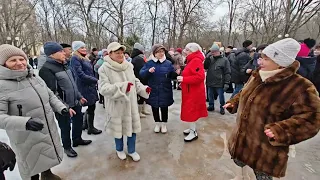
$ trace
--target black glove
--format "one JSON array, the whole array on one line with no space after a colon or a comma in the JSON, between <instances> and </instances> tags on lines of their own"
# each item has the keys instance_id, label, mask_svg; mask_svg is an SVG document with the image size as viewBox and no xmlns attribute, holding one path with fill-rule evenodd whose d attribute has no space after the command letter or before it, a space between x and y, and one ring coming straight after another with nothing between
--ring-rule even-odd
<instances>
[{"instance_id":1,"label":"black glove","mask_svg":"<svg viewBox=\"0 0 320 180\"><path fill-rule=\"evenodd\" d=\"M228 84L224 84L224 89L223 87L224 91L225 92L229 89L229 85Z\"/></svg>"},{"instance_id":2,"label":"black glove","mask_svg":"<svg viewBox=\"0 0 320 180\"><path fill-rule=\"evenodd\" d=\"M41 120L37 118L32 118L28 120L26 124L26 130L35 131L39 131L43 129L44 126L45 125L40 122ZM38 122L36 121L37 119L38 121Z\"/></svg>"},{"instance_id":3,"label":"black glove","mask_svg":"<svg viewBox=\"0 0 320 180\"><path fill-rule=\"evenodd\" d=\"M69 110L67 108L63 108L65 109L62 109L61 114L63 116L70 116Z\"/></svg>"},{"instance_id":4,"label":"black glove","mask_svg":"<svg viewBox=\"0 0 320 180\"><path fill-rule=\"evenodd\" d=\"M8 169L9 167L10 171L13 171L14 168L16 163L15 153L12 150L7 144L0 142L0 168L2 172Z\"/></svg>"}]
</instances>

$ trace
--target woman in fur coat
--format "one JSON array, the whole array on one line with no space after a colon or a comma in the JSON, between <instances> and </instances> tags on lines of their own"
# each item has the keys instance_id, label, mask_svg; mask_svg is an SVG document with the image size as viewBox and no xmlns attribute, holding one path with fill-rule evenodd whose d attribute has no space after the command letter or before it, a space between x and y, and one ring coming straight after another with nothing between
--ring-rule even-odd
<instances>
[{"instance_id":1,"label":"woman in fur coat","mask_svg":"<svg viewBox=\"0 0 320 180\"><path fill-rule=\"evenodd\" d=\"M289 146L302 142L314 136L318 133L320 126L320 101L317 90L311 82L296 73L299 67L299 62L295 58L300 49L299 43L295 40L290 38L286 38L270 45L262 51L262 57L259 61L260 68L254 72L242 91L228 102L224 107L231 113L237 113L237 125L229 140L228 146L231 156L237 165L241 167L248 165L253 169L258 180L268 180L274 177L284 177L286 170L288 158Z\"/></svg>"},{"instance_id":2,"label":"woman in fur coat","mask_svg":"<svg viewBox=\"0 0 320 180\"><path fill-rule=\"evenodd\" d=\"M122 160L126 159L126 155L123 150L123 136L127 136L128 154L135 161L139 161L141 156L135 151L136 137L136 133L141 132L141 127L140 118L137 101L137 94L148 100L151 88L145 86L135 77L132 64L125 60L124 54L126 47L116 42L108 44L107 50L109 55L104 58L105 64L104 62L98 71L99 75L98 87L100 93L105 97L105 105L107 121L106 120L105 126L107 133L111 134L115 139L116 149L118 157Z\"/></svg>"}]
</instances>

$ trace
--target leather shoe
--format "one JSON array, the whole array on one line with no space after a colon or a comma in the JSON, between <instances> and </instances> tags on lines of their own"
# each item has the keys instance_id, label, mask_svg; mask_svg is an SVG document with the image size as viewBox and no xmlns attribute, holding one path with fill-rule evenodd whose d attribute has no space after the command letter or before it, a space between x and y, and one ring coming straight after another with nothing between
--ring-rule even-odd
<instances>
[{"instance_id":1,"label":"leather shoe","mask_svg":"<svg viewBox=\"0 0 320 180\"><path fill-rule=\"evenodd\" d=\"M90 144L93 142L90 140L86 140L80 139L78 140L73 140L73 147L77 147L77 146L81 145L85 146Z\"/></svg>"},{"instance_id":2,"label":"leather shoe","mask_svg":"<svg viewBox=\"0 0 320 180\"><path fill-rule=\"evenodd\" d=\"M70 148L64 149L64 151L67 155L69 157L74 158L72 157L77 157L78 155L71 147Z\"/></svg>"}]
</instances>

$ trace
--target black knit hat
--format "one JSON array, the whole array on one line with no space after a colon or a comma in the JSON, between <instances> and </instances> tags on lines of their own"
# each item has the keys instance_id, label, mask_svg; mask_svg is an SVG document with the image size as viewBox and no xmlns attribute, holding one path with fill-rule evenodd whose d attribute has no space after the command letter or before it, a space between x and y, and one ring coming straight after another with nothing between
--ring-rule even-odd
<instances>
[{"instance_id":1,"label":"black knit hat","mask_svg":"<svg viewBox=\"0 0 320 180\"><path fill-rule=\"evenodd\" d=\"M312 48L316 45L316 40L309 38L306 39L305 38L303 42L307 45L307 47L311 49Z\"/></svg>"},{"instance_id":2,"label":"black knit hat","mask_svg":"<svg viewBox=\"0 0 320 180\"><path fill-rule=\"evenodd\" d=\"M64 48L69 48L70 47L71 49L71 45L64 43L59 44Z\"/></svg>"},{"instance_id":3,"label":"black knit hat","mask_svg":"<svg viewBox=\"0 0 320 180\"><path fill-rule=\"evenodd\" d=\"M252 45L253 42L250 40L245 40L243 43L243 47L246 48L251 45Z\"/></svg>"}]
</instances>

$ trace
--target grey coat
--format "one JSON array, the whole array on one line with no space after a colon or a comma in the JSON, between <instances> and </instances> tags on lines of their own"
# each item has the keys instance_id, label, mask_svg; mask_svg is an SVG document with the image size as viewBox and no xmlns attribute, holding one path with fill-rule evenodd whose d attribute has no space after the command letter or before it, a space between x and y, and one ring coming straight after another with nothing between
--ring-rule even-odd
<instances>
[{"instance_id":1,"label":"grey coat","mask_svg":"<svg viewBox=\"0 0 320 180\"><path fill-rule=\"evenodd\" d=\"M230 63L227 58L221 56L215 57L212 56L212 55L208 55L210 56L207 56L204 63L204 67L207 71L206 84L208 87L223 88L225 84L229 84L231 80L231 72Z\"/></svg>"},{"instance_id":2,"label":"grey coat","mask_svg":"<svg viewBox=\"0 0 320 180\"><path fill-rule=\"evenodd\" d=\"M33 74L32 70L26 71L12 71L0 65L0 128L5 129L10 140L10 143L17 156L17 161L22 179L27 180L32 176L47 170L57 165L62 161L63 153L63 149L61 145L60 138L54 116L54 112L60 112L66 107L53 93L50 89L48 89L44 81L39 77ZM41 131L35 132L26 130L26 123L31 118L39 118L44 125L44 127ZM22 107L20 112L18 106Z\"/></svg>"}]
</instances>

